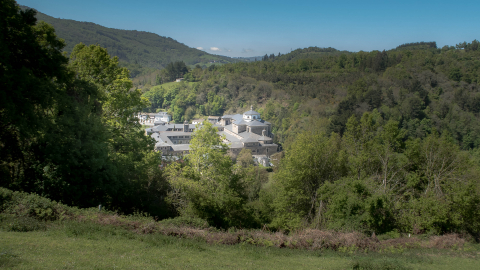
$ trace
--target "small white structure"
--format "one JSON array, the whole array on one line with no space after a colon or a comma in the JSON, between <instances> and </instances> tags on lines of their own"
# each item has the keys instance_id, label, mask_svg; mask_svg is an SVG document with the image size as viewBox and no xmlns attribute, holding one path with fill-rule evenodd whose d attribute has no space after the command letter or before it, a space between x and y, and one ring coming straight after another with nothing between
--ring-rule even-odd
<instances>
[{"instance_id":1,"label":"small white structure","mask_svg":"<svg viewBox=\"0 0 480 270\"><path fill-rule=\"evenodd\" d=\"M171 121L172 119L170 115L166 112L158 112L158 113L154 115L154 123L157 122L163 122L167 123Z\"/></svg>"},{"instance_id":2,"label":"small white structure","mask_svg":"<svg viewBox=\"0 0 480 270\"><path fill-rule=\"evenodd\" d=\"M260 113L253 111L253 106L251 106L251 109L243 114L243 120L246 122L250 122L254 120L262 121L261 120Z\"/></svg>"},{"instance_id":3,"label":"small white structure","mask_svg":"<svg viewBox=\"0 0 480 270\"><path fill-rule=\"evenodd\" d=\"M178 78L177 77L176 82L180 82L184 80L184 78Z\"/></svg>"},{"instance_id":4,"label":"small white structure","mask_svg":"<svg viewBox=\"0 0 480 270\"><path fill-rule=\"evenodd\" d=\"M197 124L202 124L204 120L205 119L194 119L193 121L192 119L192 124L196 125Z\"/></svg>"}]
</instances>

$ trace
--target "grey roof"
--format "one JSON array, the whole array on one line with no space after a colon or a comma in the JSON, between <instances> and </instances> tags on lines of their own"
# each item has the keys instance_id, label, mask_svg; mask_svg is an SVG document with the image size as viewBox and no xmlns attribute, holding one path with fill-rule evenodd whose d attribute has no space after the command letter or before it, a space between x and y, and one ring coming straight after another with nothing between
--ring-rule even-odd
<instances>
[{"instance_id":1,"label":"grey roof","mask_svg":"<svg viewBox=\"0 0 480 270\"><path fill-rule=\"evenodd\" d=\"M163 131L167 131L168 129L168 125L159 125L157 126L156 126L150 129L152 131L156 132Z\"/></svg>"},{"instance_id":2,"label":"grey roof","mask_svg":"<svg viewBox=\"0 0 480 270\"><path fill-rule=\"evenodd\" d=\"M242 148L244 147L243 144L244 143L238 142L233 142L229 143L229 148Z\"/></svg>"},{"instance_id":3,"label":"grey roof","mask_svg":"<svg viewBox=\"0 0 480 270\"><path fill-rule=\"evenodd\" d=\"M248 125L248 123L242 120L240 121L235 123L237 126L242 125Z\"/></svg>"},{"instance_id":4,"label":"grey roof","mask_svg":"<svg viewBox=\"0 0 480 270\"><path fill-rule=\"evenodd\" d=\"M267 125L259 121L254 120L254 121L249 122L245 123L249 126L265 126Z\"/></svg>"},{"instance_id":5,"label":"grey roof","mask_svg":"<svg viewBox=\"0 0 480 270\"><path fill-rule=\"evenodd\" d=\"M227 132L223 131L220 131L216 133L220 135L221 136L225 136L225 139L229 141L230 142L237 142L241 140Z\"/></svg>"},{"instance_id":6,"label":"grey roof","mask_svg":"<svg viewBox=\"0 0 480 270\"><path fill-rule=\"evenodd\" d=\"M162 147L171 146L171 145L165 142L157 142L155 145L155 147Z\"/></svg>"},{"instance_id":7,"label":"grey roof","mask_svg":"<svg viewBox=\"0 0 480 270\"><path fill-rule=\"evenodd\" d=\"M249 137L242 139L243 142L258 142L256 139Z\"/></svg>"},{"instance_id":8,"label":"grey roof","mask_svg":"<svg viewBox=\"0 0 480 270\"><path fill-rule=\"evenodd\" d=\"M271 140L271 138L264 136L260 136L258 139L258 141L264 141Z\"/></svg>"},{"instance_id":9,"label":"grey roof","mask_svg":"<svg viewBox=\"0 0 480 270\"><path fill-rule=\"evenodd\" d=\"M196 124L188 124L188 128L191 129L195 129L196 128ZM185 124L182 125L182 126L183 127Z\"/></svg>"},{"instance_id":10,"label":"grey roof","mask_svg":"<svg viewBox=\"0 0 480 270\"><path fill-rule=\"evenodd\" d=\"M166 129L161 131L165 131L170 128L171 129L182 129L183 131L184 125L185 124L167 124L163 126L167 128ZM194 128L197 126L194 124L188 124L189 128Z\"/></svg>"},{"instance_id":11,"label":"grey roof","mask_svg":"<svg viewBox=\"0 0 480 270\"><path fill-rule=\"evenodd\" d=\"M240 114L234 114L236 115L232 115L231 118L233 120L236 122L238 122L243 120L243 116Z\"/></svg>"},{"instance_id":12,"label":"grey roof","mask_svg":"<svg viewBox=\"0 0 480 270\"><path fill-rule=\"evenodd\" d=\"M250 110L246 112L242 115L258 115L261 114L257 112L252 110Z\"/></svg>"},{"instance_id":13,"label":"grey roof","mask_svg":"<svg viewBox=\"0 0 480 270\"><path fill-rule=\"evenodd\" d=\"M232 127L234 125L230 124L229 125L225 125L224 127L224 131L226 129L233 132Z\"/></svg>"},{"instance_id":14,"label":"grey roof","mask_svg":"<svg viewBox=\"0 0 480 270\"><path fill-rule=\"evenodd\" d=\"M171 147L172 147L174 151L183 151L190 150L190 145L188 144L178 144L176 145L171 145Z\"/></svg>"},{"instance_id":15,"label":"grey roof","mask_svg":"<svg viewBox=\"0 0 480 270\"><path fill-rule=\"evenodd\" d=\"M225 115L220 118L232 118L233 115Z\"/></svg>"},{"instance_id":16,"label":"grey roof","mask_svg":"<svg viewBox=\"0 0 480 270\"><path fill-rule=\"evenodd\" d=\"M150 137L156 139L158 141L160 137L161 136L157 133L154 133L150 135Z\"/></svg>"}]
</instances>

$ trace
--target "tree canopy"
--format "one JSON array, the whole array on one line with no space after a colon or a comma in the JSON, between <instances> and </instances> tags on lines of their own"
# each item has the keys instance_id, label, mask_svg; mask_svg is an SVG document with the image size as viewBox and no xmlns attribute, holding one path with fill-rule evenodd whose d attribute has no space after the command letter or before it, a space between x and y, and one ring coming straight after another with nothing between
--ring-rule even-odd
<instances>
[{"instance_id":1,"label":"tree canopy","mask_svg":"<svg viewBox=\"0 0 480 270\"><path fill-rule=\"evenodd\" d=\"M119 66L117 58L111 58L106 49L96 46L77 45L68 59L62 52L64 42L56 37L54 29L44 22L36 23L34 10L21 11L14 1L2 0L0 32L2 40L0 47L3 56L0 61L1 77L0 125L1 171L0 184L11 189L32 192L72 205L89 207L100 204L123 212L147 211L160 216L169 216L169 210L161 199L166 193L165 182L159 169L160 159L158 153L152 152L153 141L144 135L134 116L149 103L141 97L140 90L134 89L127 70Z\"/></svg>"}]
</instances>

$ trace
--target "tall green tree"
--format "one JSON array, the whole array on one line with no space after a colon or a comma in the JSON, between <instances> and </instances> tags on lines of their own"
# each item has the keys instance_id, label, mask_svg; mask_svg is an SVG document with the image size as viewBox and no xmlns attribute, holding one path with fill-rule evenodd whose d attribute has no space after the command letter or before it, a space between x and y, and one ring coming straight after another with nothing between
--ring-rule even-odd
<instances>
[{"instance_id":1,"label":"tall green tree","mask_svg":"<svg viewBox=\"0 0 480 270\"><path fill-rule=\"evenodd\" d=\"M161 198L166 192L168 187L159 169L160 159L160 154L152 151L155 142L149 137L145 136L136 118L136 114L149 105L148 101L141 97L140 89L134 89L127 69L119 66L117 58L109 55L106 49L95 45L87 46L83 44L78 44L71 53L69 66L76 74L78 78L98 89L101 97L98 102L101 109L99 113L102 122L107 130L106 142L108 146L108 155L114 170L108 185L109 198L105 202L112 207L116 207L124 211L133 211L137 209L148 209L152 207L156 208L156 215L166 215L167 207ZM164 212L158 213L162 207Z\"/></svg>"},{"instance_id":2,"label":"tall green tree","mask_svg":"<svg viewBox=\"0 0 480 270\"><path fill-rule=\"evenodd\" d=\"M320 200L318 190L325 182L332 182L346 175L347 172L345 151L341 150L341 140L338 135L333 134L329 137L324 134L316 134L309 132L304 132L298 136L295 142L287 149L279 170L275 177L275 198L273 203L275 211L272 225L276 227L293 229L308 225L317 222L322 209Z\"/></svg>"},{"instance_id":3,"label":"tall green tree","mask_svg":"<svg viewBox=\"0 0 480 270\"><path fill-rule=\"evenodd\" d=\"M0 0L0 65L0 185L8 187L28 191L34 191L41 183L36 181L39 165L32 166L37 163L38 152L32 146L37 144L54 125L55 113L54 109L66 93L65 85L71 77L65 66L68 60L64 57L61 51L64 46L64 42L56 37L52 27L42 22L36 24L35 14L34 10L21 11L15 1L7 0Z\"/></svg>"},{"instance_id":4,"label":"tall green tree","mask_svg":"<svg viewBox=\"0 0 480 270\"><path fill-rule=\"evenodd\" d=\"M202 218L206 220L212 225L220 227L227 227L231 226L248 227L252 225L250 215L244 207L246 199L244 188L239 174L235 173L233 161L227 154L228 147L217 133L217 129L208 122L206 120L202 125L194 131L190 146L190 151L186 159L186 164L182 165L177 163L173 163L167 168L168 180L173 190L169 195L171 200L181 214L187 216L193 216Z\"/></svg>"}]
</instances>

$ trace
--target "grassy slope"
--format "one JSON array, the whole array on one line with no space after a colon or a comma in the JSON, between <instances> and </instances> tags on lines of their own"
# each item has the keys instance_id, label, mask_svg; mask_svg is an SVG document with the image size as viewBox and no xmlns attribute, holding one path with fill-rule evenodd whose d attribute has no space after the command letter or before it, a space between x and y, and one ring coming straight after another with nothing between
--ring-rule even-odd
<instances>
[{"instance_id":1,"label":"grassy slope","mask_svg":"<svg viewBox=\"0 0 480 270\"><path fill-rule=\"evenodd\" d=\"M160 268L175 269L181 268L196 269L346 269L360 266L355 269L473 269L479 265L480 245L468 243L455 237L445 236L421 239L417 237L382 240L382 236L375 240L357 233L347 233L312 230L304 230L287 235L257 230L237 230L226 232L211 228L204 221L197 219L180 218L155 222L152 218L143 215L123 216L107 211L99 211L95 208L81 209L65 206L34 194L15 192L0 188L0 268L21 269L68 269L72 268L89 269L156 269Z\"/></svg>"},{"instance_id":2,"label":"grassy slope","mask_svg":"<svg viewBox=\"0 0 480 270\"><path fill-rule=\"evenodd\" d=\"M199 240L184 239L158 234L139 234L109 225L100 225L92 223L67 221L54 223L45 231L23 232L10 232L0 231L0 267L19 269L43 268L50 269L69 269L73 268L88 269L157 269L161 268L174 269L338 269L352 269L355 265L368 269L475 269L479 264L479 251L416 250L376 253L313 251L258 247L245 244L229 246L208 244Z\"/></svg>"}]
</instances>

